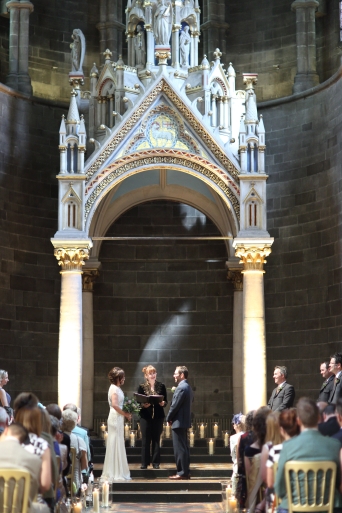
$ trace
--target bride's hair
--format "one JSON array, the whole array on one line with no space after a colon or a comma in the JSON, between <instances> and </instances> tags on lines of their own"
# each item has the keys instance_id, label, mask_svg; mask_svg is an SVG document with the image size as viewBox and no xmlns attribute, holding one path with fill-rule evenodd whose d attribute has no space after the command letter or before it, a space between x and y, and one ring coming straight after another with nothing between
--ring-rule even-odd
<instances>
[{"instance_id":1,"label":"bride's hair","mask_svg":"<svg viewBox=\"0 0 342 513\"><path fill-rule=\"evenodd\" d=\"M124 370L118 367L115 367L109 371L108 376L109 380L112 384L117 385L122 379L125 375L125 374Z\"/></svg>"},{"instance_id":2,"label":"bride's hair","mask_svg":"<svg viewBox=\"0 0 342 513\"><path fill-rule=\"evenodd\" d=\"M142 369L142 373L145 375L147 375L153 372L157 372L154 366L150 365L147 366L146 366Z\"/></svg>"}]
</instances>

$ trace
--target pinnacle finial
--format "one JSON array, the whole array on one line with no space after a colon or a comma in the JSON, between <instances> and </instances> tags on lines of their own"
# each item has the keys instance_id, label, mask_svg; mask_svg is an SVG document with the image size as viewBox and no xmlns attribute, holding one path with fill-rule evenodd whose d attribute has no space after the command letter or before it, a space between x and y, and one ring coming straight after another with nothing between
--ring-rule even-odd
<instances>
[{"instance_id":1,"label":"pinnacle finial","mask_svg":"<svg viewBox=\"0 0 342 513\"><path fill-rule=\"evenodd\" d=\"M103 54L105 58L105 61L110 61L112 56L112 52L107 48Z\"/></svg>"},{"instance_id":2,"label":"pinnacle finial","mask_svg":"<svg viewBox=\"0 0 342 513\"><path fill-rule=\"evenodd\" d=\"M218 60L219 62L222 56L222 53L219 48L215 48L217 49L213 52L213 54L216 61Z\"/></svg>"}]
</instances>

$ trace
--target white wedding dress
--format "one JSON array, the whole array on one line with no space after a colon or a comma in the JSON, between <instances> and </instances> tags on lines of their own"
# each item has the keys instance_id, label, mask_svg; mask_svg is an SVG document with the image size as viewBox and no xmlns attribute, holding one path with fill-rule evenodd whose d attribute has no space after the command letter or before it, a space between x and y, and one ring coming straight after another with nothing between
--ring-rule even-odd
<instances>
[{"instance_id":1,"label":"white wedding dress","mask_svg":"<svg viewBox=\"0 0 342 513\"><path fill-rule=\"evenodd\" d=\"M110 412L108 418L108 434L105 458L101 480L110 482L118 480L130 480L131 478L127 460L124 437L124 416L119 414L112 406L112 394L116 393L118 397L118 406L122 409L124 401L124 394L121 389L121 388L114 385L111 385L108 392L108 399L110 408Z\"/></svg>"}]
</instances>

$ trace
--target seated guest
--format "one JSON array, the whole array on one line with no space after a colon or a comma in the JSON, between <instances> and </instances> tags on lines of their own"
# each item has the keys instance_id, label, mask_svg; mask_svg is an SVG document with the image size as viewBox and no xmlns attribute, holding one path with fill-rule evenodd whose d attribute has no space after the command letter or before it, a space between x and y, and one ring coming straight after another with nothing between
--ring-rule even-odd
<instances>
[{"instance_id":1,"label":"seated guest","mask_svg":"<svg viewBox=\"0 0 342 513\"><path fill-rule=\"evenodd\" d=\"M75 427L77 423L78 416L73 410L67 409L62 412L62 430L70 436L71 446L76 449L76 454L75 463L74 474L73 478L76 485L77 493L79 493L80 488L82 484L82 470L86 470L88 468L87 451L86 445L83 439L78 436L72 432Z\"/></svg>"},{"instance_id":2,"label":"seated guest","mask_svg":"<svg viewBox=\"0 0 342 513\"><path fill-rule=\"evenodd\" d=\"M334 438L340 441L340 442L342 446L342 398L340 398L337 400L336 407L337 421L338 421L340 428L338 432L332 435L332 438Z\"/></svg>"},{"instance_id":3,"label":"seated guest","mask_svg":"<svg viewBox=\"0 0 342 513\"><path fill-rule=\"evenodd\" d=\"M337 418L336 409L336 404L328 404L325 408L322 413L323 421L318 424L318 429L322 435L327 436L331 436L338 432L340 428Z\"/></svg>"},{"instance_id":4,"label":"seated guest","mask_svg":"<svg viewBox=\"0 0 342 513\"><path fill-rule=\"evenodd\" d=\"M245 508L245 504L247 495L246 476L244 458L245 449L253 443L255 438L253 430L253 419L255 411L253 410L248 412L245 418L245 433L241 435L237 442L237 446L236 450L237 456L238 476L237 489L236 495L241 509Z\"/></svg>"},{"instance_id":5,"label":"seated guest","mask_svg":"<svg viewBox=\"0 0 342 513\"><path fill-rule=\"evenodd\" d=\"M60 457L60 464L58 469L58 473L59 479L58 477L57 501L58 501L65 495L65 491L62 474L63 466L67 466L67 448L64 444L62 451L61 449L62 445L60 445L58 440L56 439L60 437L59 430L60 424L57 418L51 415L50 416L51 430L51 434L53 438L53 442L55 454Z\"/></svg>"},{"instance_id":6,"label":"seated guest","mask_svg":"<svg viewBox=\"0 0 342 513\"><path fill-rule=\"evenodd\" d=\"M69 474L71 462L70 457L70 436L60 430L57 436L59 444L67 447L67 464L65 467L63 464L63 477ZM47 404L46 409L48 413L56 418L61 422L62 416L62 412L59 406L54 403L52 403L48 405ZM62 451L64 455L64 447Z\"/></svg>"},{"instance_id":7,"label":"seated guest","mask_svg":"<svg viewBox=\"0 0 342 513\"><path fill-rule=\"evenodd\" d=\"M12 469L23 468L29 471L31 480L29 498L29 513L49 513L48 505L35 502L33 502L39 490L43 492L49 488L51 483L41 472L42 463L41 459L37 456L28 452L21 444L28 438L28 431L21 425L15 422L6 428L1 438L0 443L1 466ZM0 487L0 503L2 503L2 489Z\"/></svg>"},{"instance_id":8,"label":"seated guest","mask_svg":"<svg viewBox=\"0 0 342 513\"><path fill-rule=\"evenodd\" d=\"M76 406L76 405L72 403L68 403L63 407L63 411L67 409L69 409L73 411L77 414L78 418L77 420L77 424L73 430L73 433L83 439L86 445L87 449L87 458L89 463L91 461L91 457L90 442L88 434L88 430L80 425L81 419L81 409ZM87 471L83 471L84 474Z\"/></svg>"},{"instance_id":9,"label":"seated guest","mask_svg":"<svg viewBox=\"0 0 342 513\"><path fill-rule=\"evenodd\" d=\"M55 492L54 488L59 472L57 465L56 455L53 438L51 432L51 425L50 416L47 412L45 408L40 408L41 417L42 421L42 426L41 437L48 442L51 458L51 468L52 484L49 490L44 493L43 496L44 499L48 504L52 513L54 513L55 501Z\"/></svg>"},{"instance_id":10,"label":"seated guest","mask_svg":"<svg viewBox=\"0 0 342 513\"><path fill-rule=\"evenodd\" d=\"M241 413L234 415L232 421L233 427L236 433L230 437L230 449L233 466L232 485L233 483L233 494L236 495L236 487L238 472L238 459L237 452L238 442L240 438L244 433L245 426L244 421L245 423L245 416Z\"/></svg>"},{"instance_id":11,"label":"seated guest","mask_svg":"<svg viewBox=\"0 0 342 513\"><path fill-rule=\"evenodd\" d=\"M298 421L301 431L299 435L285 442L281 451L279 459L275 485L275 490L281 502L281 507L278 511L283 513L288 511L288 499L286 491L284 466L289 461L323 461L325 460L335 462L337 466L337 477L336 481L338 487L341 481L340 458L341 446L338 440L323 436L318 430L319 411L317 406L313 400L304 397L299 400L297 404L297 411ZM335 498L339 499L338 489L336 488Z\"/></svg>"},{"instance_id":12,"label":"seated guest","mask_svg":"<svg viewBox=\"0 0 342 513\"><path fill-rule=\"evenodd\" d=\"M245 465L247 485L247 503L246 505L251 513L253 513L256 505L260 488L262 484L262 480L259 472L261 459L261 450L265 442L266 432L266 420L271 411L267 406L265 406L258 409L255 413L253 420L253 429L255 436L255 441L250 446L245 449Z\"/></svg>"},{"instance_id":13,"label":"seated guest","mask_svg":"<svg viewBox=\"0 0 342 513\"><path fill-rule=\"evenodd\" d=\"M0 407L0 437L4 431L4 429L8 426L9 420L8 414L7 414L6 410L2 407Z\"/></svg>"},{"instance_id":14,"label":"seated guest","mask_svg":"<svg viewBox=\"0 0 342 513\"><path fill-rule=\"evenodd\" d=\"M265 436L266 443L263 445L261 453L261 460L260 469L262 481L266 484L266 465L269 455L270 450L275 446L282 443L283 437L280 431L279 418L280 412L276 411L269 414L266 420L266 438ZM287 411L286 409L282 411Z\"/></svg>"},{"instance_id":15,"label":"seated guest","mask_svg":"<svg viewBox=\"0 0 342 513\"><path fill-rule=\"evenodd\" d=\"M42 419L40 409L33 404L38 404L38 399L33 393L22 393L14 400L15 422L21 423L27 430L29 434L24 446L27 451L40 457L42 461L41 472L41 480L45 483L49 482L48 490L52 486L51 468L51 452L47 441L40 436L42 432Z\"/></svg>"}]
</instances>

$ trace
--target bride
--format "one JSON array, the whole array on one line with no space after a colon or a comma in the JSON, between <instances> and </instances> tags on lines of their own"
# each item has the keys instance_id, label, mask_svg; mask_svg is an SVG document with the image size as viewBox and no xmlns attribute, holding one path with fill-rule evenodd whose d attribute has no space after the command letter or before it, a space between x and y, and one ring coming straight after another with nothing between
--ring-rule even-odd
<instances>
[{"instance_id":1,"label":"bride","mask_svg":"<svg viewBox=\"0 0 342 513\"><path fill-rule=\"evenodd\" d=\"M108 393L108 399L110 408L110 412L108 418L108 436L106 446L106 453L101 481L104 480L110 482L117 480L131 480L126 454L124 436L124 418L130 421L132 416L122 410L124 399L124 394L121 388L125 381L125 373L120 367L115 367L109 372L108 377L111 383Z\"/></svg>"}]
</instances>

